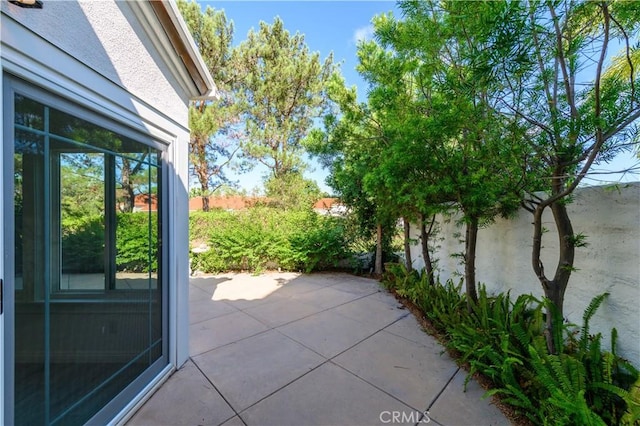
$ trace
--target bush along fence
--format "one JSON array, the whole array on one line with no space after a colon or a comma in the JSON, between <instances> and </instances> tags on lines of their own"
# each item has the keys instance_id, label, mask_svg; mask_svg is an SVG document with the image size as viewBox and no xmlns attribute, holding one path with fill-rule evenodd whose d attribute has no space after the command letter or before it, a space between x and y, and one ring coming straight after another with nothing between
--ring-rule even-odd
<instances>
[{"instance_id":1,"label":"bush along fence","mask_svg":"<svg viewBox=\"0 0 640 426\"><path fill-rule=\"evenodd\" d=\"M479 287L478 300L469 307L461 285L449 280L443 285L438 282L431 285L425 272L409 271L401 264L388 264L383 281L386 287L415 304L441 336L443 344L470 368L467 380L476 372L492 381L492 388L485 396L497 395L534 424L563 425L640 425L640 382L638 369L616 354L616 330L611 331L611 343L608 349L603 348L602 334L590 335L590 320L608 294L604 293L594 298L585 311L581 327L565 323L561 335L553 336L561 350L555 356L548 353L544 333L547 302L528 295L522 295L512 302L508 293L489 296L484 286Z\"/></svg>"},{"instance_id":2,"label":"bush along fence","mask_svg":"<svg viewBox=\"0 0 640 426\"><path fill-rule=\"evenodd\" d=\"M116 267L118 271L148 273L151 265L152 271L157 271L158 230L156 213L143 212L117 213L116 239ZM63 251L73 252L73 256L63 256L63 270L76 273L104 273L104 248L105 232L104 217L100 215L90 215L78 218L74 217L66 219L63 223L62 242ZM156 259L150 264L148 259Z\"/></svg>"},{"instance_id":3,"label":"bush along fence","mask_svg":"<svg viewBox=\"0 0 640 426\"><path fill-rule=\"evenodd\" d=\"M267 269L310 272L339 266L344 260L350 258L349 244L343 218L320 215L310 210L287 211L266 207L255 207L250 209L232 212L221 210L215 210L208 212L192 212L190 216L191 270L207 273L215 273L233 270L257 272ZM206 248L202 250L192 250L201 245Z\"/></svg>"}]
</instances>

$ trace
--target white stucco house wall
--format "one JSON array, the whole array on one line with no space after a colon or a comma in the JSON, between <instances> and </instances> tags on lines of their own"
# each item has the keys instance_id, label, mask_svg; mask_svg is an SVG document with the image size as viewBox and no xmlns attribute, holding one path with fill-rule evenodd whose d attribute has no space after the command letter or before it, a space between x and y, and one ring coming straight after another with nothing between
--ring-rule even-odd
<instances>
[{"instance_id":1,"label":"white stucco house wall","mask_svg":"<svg viewBox=\"0 0 640 426\"><path fill-rule=\"evenodd\" d=\"M105 424L122 422L147 396L188 358L188 100L216 96L214 83L173 1L41 1L42 8L26 8L6 0L0 0L0 115L3 119L0 206L2 255L0 262L2 310L0 319L0 424ZM145 212L121 209L128 193L153 198L158 205ZM124 258L124 251L140 255L134 261ZM142 230L136 237L124 232L128 229ZM127 244L137 244L135 251L126 248Z\"/></svg>"}]
</instances>

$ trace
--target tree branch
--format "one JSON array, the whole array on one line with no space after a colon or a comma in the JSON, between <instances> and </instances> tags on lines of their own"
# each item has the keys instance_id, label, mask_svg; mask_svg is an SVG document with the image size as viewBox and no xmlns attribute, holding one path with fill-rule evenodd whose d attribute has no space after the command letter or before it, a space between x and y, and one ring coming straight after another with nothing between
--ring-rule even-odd
<instances>
[{"instance_id":1,"label":"tree branch","mask_svg":"<svg viewBox=\"0 0 640 426\"><path fill-rule=\"evenodd\" d=\"M631 97L630 95L631 103L631 107L633 107L635 90L634 75L634 68L630 53L629 37L626 32L622 25L611 15L608 17L613 21L623 34L625 41L626 58L630 68L630 75Z\"/></svg>"}]
</instances>

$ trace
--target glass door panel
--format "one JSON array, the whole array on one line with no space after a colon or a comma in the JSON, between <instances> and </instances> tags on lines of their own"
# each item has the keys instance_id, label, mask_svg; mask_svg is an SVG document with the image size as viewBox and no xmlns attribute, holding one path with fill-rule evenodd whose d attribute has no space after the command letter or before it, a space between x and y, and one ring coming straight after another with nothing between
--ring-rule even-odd
<instances>
[{"instance_id":1,"label":"glass door panel","mask_svg":"<svg viewBox=\"0 0 640 426\"><path fill-rule=\"evenodd\" d=\"M34 303L35 300L43 297L47 266L45 248L42 243L45 233L45 206L44 187L45 142L43 136L26 131L16 131L14 151L14 212L15 232L14 237L15 303L14 307L15 323L14 338L15 424L43 424L45 420L44 407L49 388L45 346L47 331L44 321L46 313L44 303ZM21 104L16 102L16 115L29 113L20 109Z\"/></svg>"},{"instance_id":2,"label":"glass door panel","mask_svg":"<svg viewBox=\"0 0 640 426\"><path fill-rule=\"evenodd\" d=\"M15 296L14 407L16 424L84 424L153 366L167 363L162 287L160 283L161 260L159 207L161 199L158 153L135 141L17 94L15 100L14 140Z\"/></svg>"}]
</instances>

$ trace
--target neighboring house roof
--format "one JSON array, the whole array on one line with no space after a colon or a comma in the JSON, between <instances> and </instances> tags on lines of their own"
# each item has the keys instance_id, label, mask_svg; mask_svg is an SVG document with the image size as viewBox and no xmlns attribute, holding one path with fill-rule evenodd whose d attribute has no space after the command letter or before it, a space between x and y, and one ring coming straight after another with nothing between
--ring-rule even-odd
<instances>
[{"instance_id":1,"label":"neighboring house roof","mask_svg":"<svg viewBox=\"0 0 640 426\"><path fill-rule=\"evenodd\" d=\"M315 209L330 209L333 207L341 204L339 199L337 198L322 198L316 202L313 207Z\"/></svg>"},{"instance_id":2,"label":"neighboring house roof","mask_svg":"<svg viewBox=\"0 0 640 426\"><path fill-rule=\"evenodd\" d=\"M175 1L155 1L148 1L155 13L169 39L172 46L188 71L195 86L197 87L198 93L194 98L214 98L218 96L217 88L213 79L177 7Z\"/></svg>"},{"instance_id":3,"label":"neighboring house roof","mask_svg":"<svg viewBox=\"0 0 640 426\"><path fill-rule=\"evenodd\" d=\"M157 211L157 198L156 194L139 194L134 196L134 211Z\"/></svg>"},{"instance_id":4,"label":"neighboring house roof","mask_svg":"<svg viewBox=\"0 0 640 426\"><path fill-rule=\"evenodd\" d=\"M344 214L348 211L345 205L341 203L340 199L336 198L322 198L315 203L313 207L316 212L323 215L339 216Z\"/></svg>"}]
</instances>

